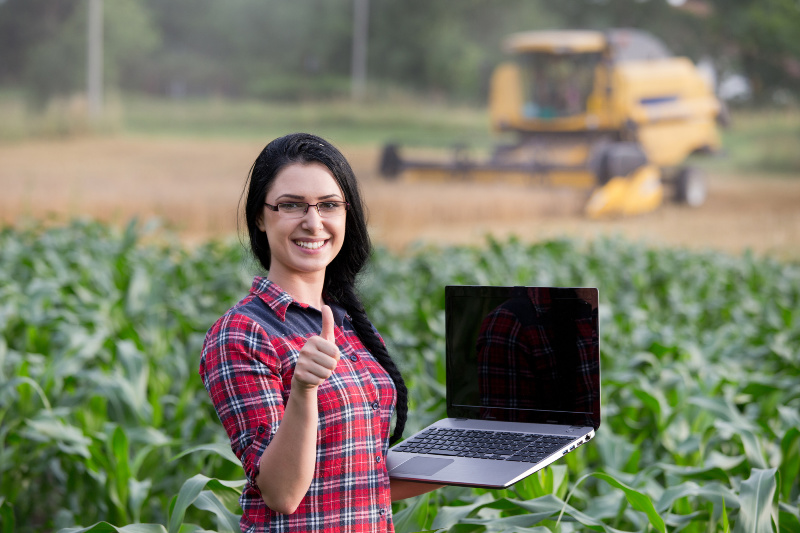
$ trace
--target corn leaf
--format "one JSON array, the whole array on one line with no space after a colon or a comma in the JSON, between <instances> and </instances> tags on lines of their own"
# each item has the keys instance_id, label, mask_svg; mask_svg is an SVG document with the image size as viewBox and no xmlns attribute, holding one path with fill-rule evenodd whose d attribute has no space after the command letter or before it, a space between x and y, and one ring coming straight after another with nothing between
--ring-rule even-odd
<instances>
[{"instance_id":1,"label":"corn leaf","mask_svg":"<svg viewBox=\"0 0 800 533\"><path fill-rule=\"evenodd\" d=\"M734 533L772 533L772 505L777 486L776 481L776 469L757 469L753 468L749 478L742 482L740 489L740 511L734 527Z\"/></svg>"},{"instance_id":2,"label":"corn leaf","mask_svg":"<svg viewBox=\"0 0 800 533\"><path fill-rule=\"evenodd\" d=\"M647 515L651 525L658 531L665 533L666 529L664 521L656 510L650 498L646 495L632 488L617 480L613 477L603 472L597 472L592 474L596 478L601 479L613 486L623 491L628 501L635 510L645 513Z\"/></svg>"}]
</instances>

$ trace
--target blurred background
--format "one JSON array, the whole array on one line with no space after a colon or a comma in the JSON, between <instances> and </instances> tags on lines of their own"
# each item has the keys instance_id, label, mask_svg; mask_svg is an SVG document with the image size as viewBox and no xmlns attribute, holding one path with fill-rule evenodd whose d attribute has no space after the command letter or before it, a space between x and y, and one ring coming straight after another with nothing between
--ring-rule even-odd
<instances>
[{"instance_id":1,"label":"blurred background","mask_svg":"<svg viewBox=\"0 0 800 533\"><path fill-rule=\"evenodd\" d=\"M746 1L700 0L579 0L572 2L447 0L396 2L385 0L304 0L287 4L273 1L147 0L1 0L0 15L0 222L13 225L29 219L62 220L80 215L124 224L131 216L154 217L189 241L228 236L236 232L236 206L248 169L261 147L273 137L293 131L312 131L330 139L346 153L364 184L375 239L398 249L417 241L473 242L487 234L541 238L567 234L621 233L665 243L723 248L783 251L800 246L800 113L797 100L800 93L800 9L793 0ZM630 28L647 31L664 45L667 54L688 57L721 103L727 128L715 156L689 161L705 172L709 198L697 210L667 203L645 215L590 221L583 214L587 191L551 190L491 180L385 180L378 171L384 143L441 149L463 144L481 155L504 140L489 124L492 72L510 55L504 40L515 32L548 29L607 29ZM526 209L505 209L510 196L525 201Z\"/></svg>"},{"instance_id":2,"label":"blurred background","mask_svg":"<svg viewBox=\"0 0 800 533\"><path fill-rule=\"evenodd\" d=\"M0 532L66 533L236 531L242 472L196 371L205 333L219 316L245 294L257 269L237 241L237 211L248 171L265 143L288 132L311 131L329 139L347 155L363 187L376 251L360 286L370 317L404 372L412 403L406 437L444 414L444 286L448 284L599 286L602 307L603 425L596 440L504 492L452 487L394 505L395 530L506 531L571 531L731 531L800 531L800 4L797 0L224 0L0 0Z\"/></svg>"}]
</instances>

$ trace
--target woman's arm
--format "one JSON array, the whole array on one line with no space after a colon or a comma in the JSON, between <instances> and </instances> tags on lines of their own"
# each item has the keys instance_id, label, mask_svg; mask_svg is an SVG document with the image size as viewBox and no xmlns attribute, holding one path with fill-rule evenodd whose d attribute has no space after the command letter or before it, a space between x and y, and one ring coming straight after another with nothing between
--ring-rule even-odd
<instances>
[{"instance_id":1,"label":"woman's arm","mask_svg":"<svg viewBox=\"0 0 800 533\"><path fill-rule=\"evenodd\" d=\"M443 487L446 485L432 484L396 479L390 479L391 497L392 501L400 500L420 495Z\"/></svg>"},{"instance_id":2,"label":"woman's arm","mask_svg":"<svg viewBox=\"0 0 800 533\"><path fill-rule=\"evenodd\" d=\"M283 417L279 427L260 459L259 472L256 481L266 505L275 511L284 514L291 514L297 509L311 484L315 468L318 419L317 389L333 372L341 355L335 343L333 314L329 306L323 306L322 313L322 335L309 338L299 354L292 380L292 387Z\"/></svg>"},{"instance_id":3,"label":"woman's arm","mask_svg":"<svg viewBox=\"0 0 800 533\"><path fill-rule=\"evenodd\" d=\"M296 510L311 484L315 467L318 414L316 388L306 391L293 387L280 425L269 445L260 458L259 474L256 479L262 498L268 507L279 513L290 514Z\"/></svg>"}]
</instances>

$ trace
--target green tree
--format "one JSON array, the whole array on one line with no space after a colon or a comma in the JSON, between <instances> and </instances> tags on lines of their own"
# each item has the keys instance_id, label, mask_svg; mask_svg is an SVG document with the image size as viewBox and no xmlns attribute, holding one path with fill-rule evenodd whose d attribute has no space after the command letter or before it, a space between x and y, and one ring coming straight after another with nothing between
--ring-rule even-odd
<instances>
[{"instance_id":1,"label":"green tree","mask_svg":"<svg viewBox=\"0 0 800 533\"><path fill-rule=\"evenodd\" d=\"M0 84L16 84L20 83L30 49L38 43L51 37L58 29L73 8L74 0L6 0L0 3Z\"/></svg>"},{"instance_id":2,"label":"green tree","mask_svg":"<svg viewBox=\"0 0 800 533\"><path fill-rule=\"evenodd\" d=\"M768 101L778 90L789 91L800 97L800 42L797 38L797 30L800 26L800 4L795 0L693 0L674 6L665 0L580 0L572 2L551 3L549 7L572 26L589 28L634 27L647 30L658 36L676 53L697 60L703 57L710 57L719 73L741 72L750 79L757 101Z\"/></svg>"},{"instance_id":3,"label":"green tree","mask_svg":"<svg viewBox=\"0 0 800 533\"><path fill-rule=\"evenodd\" d=\"M0 7L0 33L12 48L3 51L4 68L0 71L1 81L22 83L32 104L41 106L54 96L73 94L85 90L87 43L87 2L83 1L11 0ZM147 57L158 46L159 36L155 33L147 11L136 0L116 0L104 2L104 69L106 86L117 87L123 78L122 74L143 64Z\"/></svg>"},{"instance_id":4,"label":"green tree","mask_svg":"<svg viewBox=\"0 0 800 533\"><path fill-rule=\"evenodd\" d=\"M709 25L718 48L727 50L735 65L739 67L751 81L755 98L761 102L769 101L777 90L792 92L800 98L800 41L797 37L800 26L800 3L794 0L712 0L713 12Z\"/></svg>"},{"instance_id":5,"label":"green tree","mask_svg":"<svg viewBox=\"0 0 800 533\"><path fill-rule=\"evenodd\" d=\"M546 3L539 1L506 1L501 4L476 0L442 0L435 2L416 0L397 2L390 0L373 0L371 5L370 48L370 75L382 81L453 97L485 100L487 82L491 68L503 58L502 42L509 33L526 30L541 29L558 25L560 21L549 9Z\"/></svg>"}]
</instances>

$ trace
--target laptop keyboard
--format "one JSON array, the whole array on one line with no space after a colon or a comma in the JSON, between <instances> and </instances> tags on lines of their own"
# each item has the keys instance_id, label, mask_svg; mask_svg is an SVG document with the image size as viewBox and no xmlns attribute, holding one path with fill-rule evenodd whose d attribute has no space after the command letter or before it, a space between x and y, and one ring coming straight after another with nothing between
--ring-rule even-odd
<instances>
[{"instance_id":1,"label":"laptop keyboard","mask_svg":"<svg viewBox=\"0 0 800 533\"><path fill-rule=\"evenodd\" d=\"M501 460L536 463L545 458L575 439L571 437L494 431L435 428L430 428L393 448L393 450L400 452Z\"/></svg>"}]
</instances>

